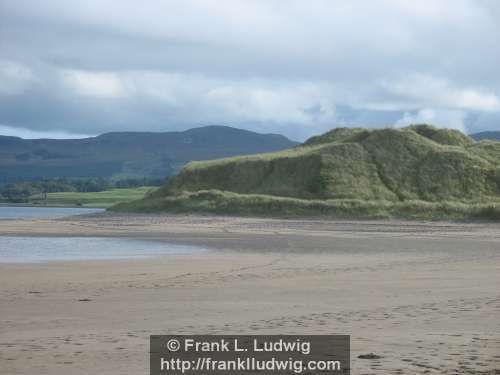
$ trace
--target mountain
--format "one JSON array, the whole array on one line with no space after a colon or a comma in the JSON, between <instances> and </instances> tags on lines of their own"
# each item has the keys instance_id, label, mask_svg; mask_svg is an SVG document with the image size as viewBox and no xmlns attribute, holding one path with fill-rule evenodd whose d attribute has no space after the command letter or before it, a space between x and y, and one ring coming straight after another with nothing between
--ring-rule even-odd
<instances>
[{"instance_id":1,"label":"mountain","mask_svg":"<svg viewBox=\"0 0 500 375\"><path fill-rule=\"evenodd\" d=\"M362 129L338 128L320 136L314 137L296 148L279 152L190 163L165 186L144 200L117 207L118 210L167 210L188 211L192 210L233 213L292 213L301 212L309 214L349 212L386 213L392 210L416 210L437 207L445 202L453 202L454 206L448 210L466 210L469 204L486 204L500 203L500 142L483 141L479 142L455 130L438 129L428 125L416 125L401 129Z\"/></svg>"},{"instance_id":2,"label":"mountain","mask_svg":"<svg viewBox=\"0 0 500 375\"><path fill-rule=\"evenodd\" d=\"M189 161L211 159L244 154L251 154L281 150L297 145L282 135L256 133L224 126L207 126L179 132L154 133L150 132L123 132L109 133L85 139L41 139L27 140L15 137L0 136L0 183L16 180L27 180L39 178L68 177L162 177L176 173Z\"/></svg>"},{"instance_id":3,"label":"mountain","mask_svg":"<svg viewBox=\"0 0 500 375\"><path fill-rule=\"evenodd\" d=\"M487 131L485 132L481 132L473 134L469 136L477 141L484 140L491 140L500 141L500 131Z\"/></svg>"}]
</instances>

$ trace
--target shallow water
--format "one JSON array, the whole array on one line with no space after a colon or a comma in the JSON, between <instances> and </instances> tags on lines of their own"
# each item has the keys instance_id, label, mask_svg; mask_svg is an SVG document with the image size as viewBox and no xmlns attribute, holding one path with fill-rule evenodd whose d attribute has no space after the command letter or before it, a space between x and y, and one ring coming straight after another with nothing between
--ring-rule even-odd
<instances>
[{"instance_id":1,"label":"shallow water","mask_svg":"<svg viewBox=\"0 0 500 375\"><path fill-rule=\"evenodd\" d=\"M205 251L207 249L200 247L174 244L157 241L153 241L113 238L85 237L26 237L0 236L0 263L41 263L55 261L107 260L137 258L147 258L161 255L176 254L186 254Z\"/></svg>"},{"instance_id":2,"label":"shallow water","mask_svg":"<svg viewBox=\"0 0 500 375\"><path fill-rule=\"evenodd\" d=\"M4 206L0 206L0 219L18 219L41 218L57 218L74 215L95 213L104 211L104 209L82 208L73 208L51 207L26 207Z\"/></svg>"}]
</instances>

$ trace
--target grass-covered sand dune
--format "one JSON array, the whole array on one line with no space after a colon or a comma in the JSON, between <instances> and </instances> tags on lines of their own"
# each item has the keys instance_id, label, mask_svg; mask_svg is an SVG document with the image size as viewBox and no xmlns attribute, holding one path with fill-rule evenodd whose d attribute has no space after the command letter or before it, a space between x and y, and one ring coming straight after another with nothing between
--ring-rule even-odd
<instances>
[{"instance_id":1,"label":"grass-covered sand dune","mask_svg":"<svg viewBox=\"0 0 500 375\"><path fill-rule=\"evenodd\" d=\"M456 130L438 129L428 125L415 125L401 129L388 129L339 128L315 137L292 149L278 152L190 163L165 186L141 200L114 206L111 210L126 211L212 212L225 214L272 215L329 215L339 217L403 217L437 219L454 219L477 218L500 219L500 142L488 141L477 142Z\"/></svg>"}]
</instances>

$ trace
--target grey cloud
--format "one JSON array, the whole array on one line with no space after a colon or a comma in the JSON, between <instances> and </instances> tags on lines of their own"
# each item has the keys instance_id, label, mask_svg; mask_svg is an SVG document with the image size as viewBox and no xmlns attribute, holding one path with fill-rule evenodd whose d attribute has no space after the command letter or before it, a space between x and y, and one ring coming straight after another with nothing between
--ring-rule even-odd
<instances>
[{"instance_id":1,"label":"grey cloud","mask_svg":"<svg viewBox=\"0 0 500 375\"><path fill-rule=\"evenodd\" d=\"M141 4L130 0L45 1L3 0L0 9L0 124L40 131L62 131L71 133L94 134L115 130L171 130L216 123L269 132L282 132L299 140L335 126L367 126L400 125L412 120L426 119L470 132L485 129L500 129L500 77L497 73L500 57L497 38L500 33L500 5L493 1L428 1L412 2L388 0L346 2L325 0L301 1L245 0L174 0Z\"/></svg>"}]
</instances>

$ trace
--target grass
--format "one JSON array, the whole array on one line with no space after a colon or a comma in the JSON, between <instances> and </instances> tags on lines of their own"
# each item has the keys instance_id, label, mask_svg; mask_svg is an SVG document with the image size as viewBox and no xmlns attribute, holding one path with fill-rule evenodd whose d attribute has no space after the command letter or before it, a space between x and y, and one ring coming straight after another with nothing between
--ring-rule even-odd
<instances>
[{"instance_id":1,"label":"grass","mask_svg":"<svg viewBox=\"0 0 500 375\"><path fill-rule=\"evenodd\" d=\"M500 201L500 142L477 142L455 130L439 129L426 125L416 125L400 129L353 129L341 128L310 139L303 144L287 151L191 163L164 186L143 200L120 205L115 209L135 211L153 210L157 211L204 212L245 215L330 215L338 217L397 217L438 219L499 218L498 205Z\"/></svg>"},{"instance_id":2,"label":"grass","mask_svg":"<svg viewBox=\"0 0 500 375\"><path fill-rule=\"evenodd\" d=\"M70 192L48 193L47 196L47 200L43 200L40 195L32 196L30 200L33 203L44 204L56 206L77 206L93 208L106 208L119 203L132 201L144 198L147 193L154 191L157 187L153 187L143 186L145 187L132 188L114 189L98 192Z\"/></svg>"},{"instance_id":3,"label":"grass","mask_svg":"<svg viewBox=\"0 0 500 375\"><path fill-rule=\"evenodd\" d=\"M211 190L193 192L184 192L178 195L172 196L148 198L114 206L109 209L116 212L136 212L151 213L160 212L183 213L204 213L245 216L290 217L319 216L337 218L375 219L388 218L398 218L428 220L500 220L500 200L493 202L472 202L466 203L445 201L441 202L430 202L415 200L400 202L379 200L375 201L349 199L327 200L310 200L255 194L241 194Z\"/></svg>"},{"instance_id":4,"label":"grass","mask_svg":"<svg viewBox=\"0 0 500 375\"><path fill-rule=\"evenodd\" d=\"M427 126L414 126L403 129L337 129L322 136L314 137L302 146L280 152L191 163L165 187L159 191L159 196L185 191L214 190L229 191L242 194L263 194L304 199L353 199L398 201L413 200L435 201L450 200L466 201L477 198L483 200L500 196L500 142L476 142L457 131L438 129Z\"/></svg>"}]
</instances>

